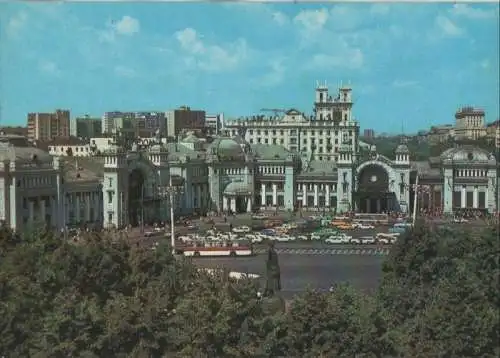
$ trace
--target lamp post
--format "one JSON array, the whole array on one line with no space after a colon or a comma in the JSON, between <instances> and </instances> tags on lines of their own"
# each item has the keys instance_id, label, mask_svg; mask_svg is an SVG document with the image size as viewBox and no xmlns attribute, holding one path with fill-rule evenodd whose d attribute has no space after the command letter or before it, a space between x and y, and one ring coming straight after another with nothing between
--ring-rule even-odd
<instances>
[{"instance_id":1,"label":"lamp post","mask_svg":"<svg viewBox=\"0 0 500 358\"><path fill-rule=\"evenodd\" d=\"M160 198L165 199L165 203L170 202L170 218L171 226L170 224L171 233L170 231L171 236L170 241L171 239L171 246L172 254L175 255L175 228L174 205L174 197L181 193L181 187L175 186L172 183L172 177L170 176L168 185L162 185L158 186L158 191ZM166 232L166 227L167 223L165 220L165 234ZM168 197L168 201L166 200Z\"/></svg>"}]
</instances>

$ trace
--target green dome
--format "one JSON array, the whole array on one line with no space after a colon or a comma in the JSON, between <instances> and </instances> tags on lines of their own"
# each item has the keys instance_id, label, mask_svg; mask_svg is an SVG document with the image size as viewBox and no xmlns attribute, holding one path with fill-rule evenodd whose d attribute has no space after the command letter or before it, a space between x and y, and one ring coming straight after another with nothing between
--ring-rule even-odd
<instances>
[{"instance_id":1,"label":"green dome","mask_svg":"<svg viewBox=\"0 0 500 358\"><path fill-rule=\"evenodd\" d=\"M245 145L231 138L218 138L211 144L210 149L210 153L217 155L221 159L242 159L245 157L245 153L244 149Z\"/></svg>"}]
</instances>

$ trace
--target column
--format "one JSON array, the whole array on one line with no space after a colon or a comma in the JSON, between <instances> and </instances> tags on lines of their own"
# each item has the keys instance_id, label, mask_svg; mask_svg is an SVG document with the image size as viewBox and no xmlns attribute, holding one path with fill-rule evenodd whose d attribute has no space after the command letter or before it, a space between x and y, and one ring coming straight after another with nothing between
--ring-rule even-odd
<instances>
[{"instance_id":1,"label":"column","mask_svg":"<svg viewBox=\"0 0 500 358\"><path fill-rule=\"evenodd\" d=\"M329 208L330 206L330 184L325 184L326 187L325 192L325 206Z\"/></svg>"},{"instance_id":2,"label":"column","mask_svg":"<svg viewBox=\"0 0 500 358\"><path fill-rule=\"evenodd\" d=\"M230 200L231 206L231 210L234 214L236 211L236 198L231 198Z\"/></svg>"},{"instance_id":3,"label":"column","mask_svg":"<svg viewBox=\"0 0 500 358\"><path fill-rule=\"evenodd\" d=\"M272 204L275 208L277 205L277 186L274 182L272 185Z\"/></svg>"},{"instance_id":4,"label":"column","mask_svg":"<svg viewBox=\"0 0 500 358\"><path fill-rule=\"evenodd\" d=\"M40 223L45 224L43 225L48 224L45 220L46 214L46 201L43 199L39 198L39 202L40 208L39 212L40 218Z\"/></svg>"},{"instance_id":5,"label":"column","mask_svg":"<svg viewBox=\"0 0 500 358\"><path fill-rule=\"evenodd\" d=\"M198 206L198 208L203 209L203 203L204 203L202 194L201 185L197 185L196 188L196 194Z\"/></svg>"},{"instance_id":6,"label":"column","mask_svg":"<svg viewBox=\"0 0 500 358\"><path fill-rule=\"evenodd\" d=\"M302 190L303 194L302 201L302 207L307 207L307 196L308 198L307 191L307 186L306 184L302 184Z\"/></svg>"},{"instance_id":7,"label":"column","mask_svg":"<svg viewBox=\"0 0 500 358\"><path fill-rule=\"evenodd\" d=\"M91 193L87 192L86 194L85 192L85 220L86 222L90 222L91 220L90 214L91 202L91 196L90 198Z\"/></svg>"},{"instance_id":8,"label":"column","mask_svg":"<svg viewBox=\"0 0 500 358\"><path fill-rule=\"evenodd\" d=\"M29 199L28 200L28 213L29 221L27 221L31 224L33 224L34 220L34 201Z\"/></svg>"},{"instance_id":9,"label":"column","mask_svg":"<svg viewBox=\"0 0 500 358\"><path fill-rule=\"evenodd\" d=\"M464 187L466 186L462 187L461 192L461 208L466 208L466 187Z\"/></svg>"},{"instance_id":10,"label":"column","mask_svg":"<svg viewBox=\"0 0 500 358\"><path fill-rule=\"evenodd\" d=\"M473 208L477 208L479 207L478 196L478 187L476 186L474 187L473 196Z\"/></svg>"},{"instance_id":11,"label":"column","mask_svg":"<svg viewBox=\"0 0 500 358\"><path fill-rule=\"evenodd\" d=\"M80 219L80 197L76 192L74 195L75 201L74 199L75 207L75 213L76 223L79 223ZM116 215L119 215L117 212Z\"/></svg>"},{"instance_id":12,"label":"column","mask_svg":"<svg viewBox=\"0 0 500 358\"><path fill-rule=\"evenodd\" d=\"M253 198L254 197L251 196L247 197L247 212L250 213L252 212L252 204Z\"/></svg>"},{"instance_id":13,"label":"column","mask_svg":"<svg viewBox=\"0 0 500 358\"><path fill-rule=\"evenodd\" d=\"M266 206L266 185L267 184L263 183L261 185L261 206L264 207Z\"/></svg>"},{"instance_id":14,"label":"column","mask_svg":"<svg viewBox=\"0 0 500 358\"><path fill-rule=\"evenodd\" d=\"M51 225L59 229L57 226L58 226L57 209L57 198L51 195L50 200L51 219Z\"/></svg>"},{"instance_id":15,"label":"column","mask_svg":"<svg viewBox=\"0 0 500 358\"><path fill-rule=\"evenodd\" d=\"M370 208L371 210L370 205L370 200L368 197L366 200L366 213L370 213Z\"/></svg>"},{"instance_id":16,"label":"column","mask_svg":"<svg viewBox=\"0 0 500 358\"><path fill-rule=\"evenodd\" d=\"M223 211L227 211L229 210L229 206L228 199L225 195L223 198Z\"/></svg>"},{"instance_id":17,"label":"column","mask_svg":"<svg viewBox=\"0 0 500 358\"><path fill-rule=\"evenodd\" d=\"M318 188L318 184L314 184L314 207L317 208L318 206L319 192Z\"/></svg>"},{"instance_id":18,"label":"column","mask_svg":"<svg viewBox=\"0 0 500 358\"><path fill-rule=\"evenodd\" d=\"M381 211L381 199L377 199L376 201L376 205L377 213L380 213Z\"/></svg>"}]
</instances>

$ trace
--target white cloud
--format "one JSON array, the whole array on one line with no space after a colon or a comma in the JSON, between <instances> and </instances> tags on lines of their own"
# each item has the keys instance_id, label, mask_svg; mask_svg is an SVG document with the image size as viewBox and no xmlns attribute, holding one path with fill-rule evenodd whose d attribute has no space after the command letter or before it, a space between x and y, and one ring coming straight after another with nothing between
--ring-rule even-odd
<instances>
[{"instance_id":1,"label":"white cloud","mask_svg":"<svg viewBox=\"0 0 500 358\"><path fill-rule=\"evenodd\" d=\"M453 15L465 17L471 19L489 19L498 17L498 9L485 10L477 8L472 7L467 4L455 4L450 11Z\"/></svg>"},{"instance_id":2,"label":"white cloud","mask_svg":"<svg viewBox=\"0 0 500 358\"><path fill-rule=\"evenodd\" d=\"M125 15L120 20L115 23L111 23L116 33L122 35L132 35L138 33L140 30L140 24L138 20L132 17Z\"/></svg>"},{"instance_id":3,"label":"white cloud","mask_svg":"<svg viewBox=\"0 0 500 358\"><path fill-rule=\"evenodd\" d=\"M397 80L399 79L392 81L392 86L398 88L400 88L413 87L418 85L418 81L410 80Z\"/></svg>"},{"instance_id":4,"label":"white cloud","mask_svg":"<svg viewBox=\"0 0 500 358\"><path fill-rule=\"evenodd\" d=\"M18 35L21 30L23 30L27 22L28 18L28 16L26 12L22 11L10 18L7 24L6 31L6 32L9 37L13 37Z\"/></svg>"},{"instance_id":5,"label":"white cloud","mask_svg":"<svg viewBox=\"0 0 500 358\"><path fill-rule=\"evenodd\" d=\"M57 64L51 61L44 60L39 62L39 70L45 74L53 76L58 76L62 73L57 65Z\"/></svg>"},{"instance_id":6,"label":"white cloud","mask_svg":"<svg viewBox=\"0 0 500 358\"><path fill-rule=\"evenodd\" d=\"M279 25L281 26L285 25L288 21L288 17L284 14L282 12L276 11L278 12L273 12L272 15L273 20Z\"/></svg>"},{"instance_id":7,"label":"white cloud","mask_svg":"<svg viewBox=\"0 0 500 358\"><path fill-rule=\"evenodd\" d=\"M195 29L187 28L175 33L175 37L183 50L191 56L184 60L186 65L192 66L196 66L201 69L206 71L213 72L226 71L235 69L248 57L249 51L248 45L244 39L240 39L234 43L228 44L224 46L207 44L203 41L201 36L197 33Z\"/></svg>"},{"instance_id":8,"label":"white cloud","mask_svg":"<svg viewBox=\"0 0 500 358\"><path fill-rule=\"evenodd\" d=\"M126 78L131 78L136 77L136 72L132 69L128 67L119 65L114 68L114 74L119 77Z\"/></svg>"},{"instance_id":9,"label":"white cloud","mask_svg":"<svg viewBox=\"0 0 500 358\"><path fill-rule=\"evenodd\" d=\"M346 46L345 48L340 50L339 53L333 54L317 54L313 56L311 61L305 67L310 70L325 70L338 68L357 69L363 66L364 62L364 57L363 53L360 49L354 48L349 48Z\"/></svg>"},{"instance_id":10,"label":"white cloud","mask_svg":"<svg viewBox=\"0 0 500 358\"><path fill-rule=\"evenodd\" d=\"M117 21L111 20L106 25L107 29L103 31L99 32L98 38L100 42L114 42L118 36L131 36L140 32L140 22L136 19L126 15Z\"/></svg>"},{"instance_id":11,"label":"white cloud","mask_svg":"<svg viewBox=\"0 0 500 358\"><path fill-rule=\"evenodd\" d=\"M301 25L308 35L309 34L314 33L323 29L329 17L329 13L325 8L317 10L303 10L298 13L294 18L294 23Z\"/></svg>"},{"instance_id":12,"label":"white cloud","mask_svg":"<svg viewBox=\"0 0 500 358\"><path fill-rule=\"evenodd\" d=\"M273 87L278 85L283 82L285 78L286 68L284 65L282 60L273 60L270 64L271 70L261 78L256 81L257 86L262 87Z\"/></svg>"},{"instance_id":13,"label":"white cloud","mask_svg":"<svg viewBox=\"0 0 500 358\"><path fill-rule=\"evenodd\" d=\"M436 17L435 23L444 35L451 36L459 36L463 34L464 33L463 29L459 27L453 22L448 18L440 15L441 16Z\"/></svg>"}]
</instances>

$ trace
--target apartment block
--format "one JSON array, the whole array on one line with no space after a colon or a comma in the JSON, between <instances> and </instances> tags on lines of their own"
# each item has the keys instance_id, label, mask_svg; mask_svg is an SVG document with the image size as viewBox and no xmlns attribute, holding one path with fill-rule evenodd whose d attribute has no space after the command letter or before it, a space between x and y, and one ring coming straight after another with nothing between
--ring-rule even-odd
<instances>
[{"instance_id":1,"label":"apartment block","mask_svg":"<svg viewBox=\"0 0 500 358\"><path fill-rule=\"evenodd\" d=\"M27 117L28 137L31 140L46 141L50 141L56 138L69 138L70 134L70 111L68 110L57 109L54 113L43 113L37 112L33 113L29 113Z\"/></svg>"}]
</instances>

